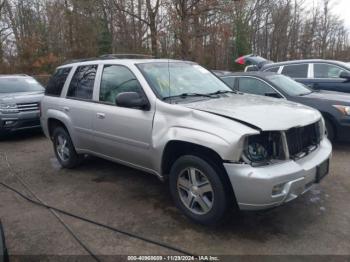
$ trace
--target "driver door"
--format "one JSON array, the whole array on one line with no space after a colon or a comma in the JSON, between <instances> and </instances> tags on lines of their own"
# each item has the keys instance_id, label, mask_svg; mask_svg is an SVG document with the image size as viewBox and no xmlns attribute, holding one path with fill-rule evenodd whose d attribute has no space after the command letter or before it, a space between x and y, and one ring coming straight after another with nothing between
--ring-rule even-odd
<instances>
[{"instance_id":1,"label":"driver door","mask_svg":"<svg viewBox=\"0 0 350 262\"><path fill-rule=\"evenodd\" d=\"M240 92L251 94L266 96L277 98L282 98L283 96L267 83L256 78L250 77L240 77L238 81L238 88Z\"/></svg>"},{"instance_id":2,"label":"driver door","mask_svg":"<svg viewBox=\"0 0 350 262\"><path fill-rule=\"evenodd\" d=\"M130 163L142 167L149 167L150 163L150 154L152 131L152 125L154 113L154 108L147 110L132 108L118 107L115 102L116 96L123 92L136 92L146 97L144 93L141 85L129 68L121 65L104 65L102 71L98 99L98 103L94 104L93 128L95 136L96 146L96 153L106 156L125 163Z\"/></svg>"}]
</instances>

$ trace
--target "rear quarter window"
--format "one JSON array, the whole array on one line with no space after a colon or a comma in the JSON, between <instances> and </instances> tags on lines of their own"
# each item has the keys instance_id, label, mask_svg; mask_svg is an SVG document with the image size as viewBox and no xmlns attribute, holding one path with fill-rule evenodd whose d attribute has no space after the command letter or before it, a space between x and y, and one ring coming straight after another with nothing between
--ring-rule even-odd
<instances>
[{"instance_id":1,"label":"rear quarter window","mask_svg":"<svg viewBox=\"0 0 350 262\"><path fill-rule=\"evenodd\" d=\"M70 72L72 68L70 67L68 68L63 68L57 69L53 76L50 79L48 83L45 91L45 95L54 96L60 96L65 83Z\"/></svg>"}]
</instances>

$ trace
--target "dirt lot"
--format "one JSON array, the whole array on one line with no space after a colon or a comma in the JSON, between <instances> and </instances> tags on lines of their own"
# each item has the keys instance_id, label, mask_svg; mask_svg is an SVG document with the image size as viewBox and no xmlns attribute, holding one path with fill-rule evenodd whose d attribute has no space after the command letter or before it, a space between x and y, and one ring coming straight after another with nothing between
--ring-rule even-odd
<instances>
[{"instance_id":1,"label":"dirt lot","mask_svg":"<svg viewBox=\"0 0 350 262\"><path fill-rule=\"evenodd\" d=\"M16 174L22 178L38 196L49 204L80 215L153 239L162 241L197 254L224 255L241 255L245 254L262 255L347 255L344 261L350 258L350 145L339 144L335 146L330 175L311 191L300 198L284 206L264 212L245 212L227 224L215 229L201 226L189 222L173 205L167 187L154 177L132 169L99 159L91 158L76 170L62 170L54 157L51 143L39 133L12 137L4 141L0 141L0 180L25 191L9 171L6 159ZM87 253L48 210L31 204L4 188L0 186L0 216L5 228L8 247L11 255L83 255ZM134 255L177 254L175 252L124 236L66 216L61 216L64 220L92 251L98 255Z\"/></svg>"}]
</instances>

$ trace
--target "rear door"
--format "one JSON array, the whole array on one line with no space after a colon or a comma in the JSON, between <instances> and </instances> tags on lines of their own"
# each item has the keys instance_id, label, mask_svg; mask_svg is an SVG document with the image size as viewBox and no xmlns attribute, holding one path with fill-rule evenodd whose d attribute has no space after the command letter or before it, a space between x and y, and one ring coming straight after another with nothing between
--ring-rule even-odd
<instances>
[{"instance_id":1,"label":"rear door","mask_svg":"<svg viewBox=\"0 0 350 262\"><path fill-rule=\"evenodd\" d=\"M313 69L313 73L311 81L312 83L312 88L317 89L335 91L350 93L350 81L346 80L347 79L340 78L340 74L345 71L345 72L349 72L349 71L339 66L333 64L327 63L314 63L312 65Z\"/></svg>"},{"instance_id":2,"label":"rear door","mask_svg":"<svg viewBox=\"0 0 350 262\"><path fill-rule=\"evenodd\" d=\"M67 91L66 98L60 105L63 112L67 115L71 122L70 125L73 131L72 137L76 148L84 150L92 150L94 146L94 142L92 134L92 126L93 104L92 99L98 65L93 64L91 65L86 65L78 66L75 71Z\"/></svg>"},{"instance_id":3,"label":"rear door","mask_svg":"<svg viewBox=\"0 0 350 262\"><path fill-rule=\"evenodd\" d=\"M149 110L134 108L126 108L117 106L115 102L117 95L123 92L136 92L147 98L141 85L131 70L127 67L123 65L103 65L101 69L101 78L98 90L98 103L95 104L93 110L93 126L97 152L111 158L140 167L150 167L151 159L150 151L151 147L153 120L155 108L151 106Z\"/></svg>"}]
</instances>

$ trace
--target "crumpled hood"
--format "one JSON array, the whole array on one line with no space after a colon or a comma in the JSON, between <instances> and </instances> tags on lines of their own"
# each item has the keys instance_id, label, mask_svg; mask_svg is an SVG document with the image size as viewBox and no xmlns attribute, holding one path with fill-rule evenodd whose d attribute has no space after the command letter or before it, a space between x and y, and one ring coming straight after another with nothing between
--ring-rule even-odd
<instances>
[{"instance_id":1,"label":"crumpled hood","mask_svg":"<svg viewBox=\"0 0 350 262\"><path fill-rule=\"evenodd\" d=\"M187 104L183 105L190 108L215 114L245 123L249 125L265 131L278 131L287 130L294 127L305 126L318 121L321 118L321 114L316 110L306 106L281 99L277 99L253 95L238 94L216 99L211 99Z\"/></svg>"}]
</instances>

